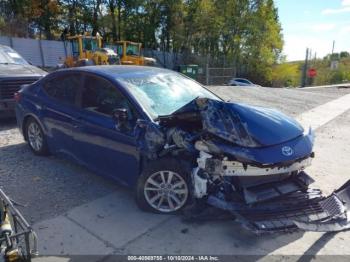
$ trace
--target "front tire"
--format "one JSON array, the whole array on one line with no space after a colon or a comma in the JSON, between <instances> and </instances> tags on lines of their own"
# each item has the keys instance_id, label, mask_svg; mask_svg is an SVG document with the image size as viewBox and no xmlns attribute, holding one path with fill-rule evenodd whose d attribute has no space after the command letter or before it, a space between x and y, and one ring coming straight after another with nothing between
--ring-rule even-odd
<instances>
[{"instance_id":1,"label":"front tire","mask_svg":"<svg viewBox=\"0 0 350 262\"><path fill-rule=\"evenodd\" d=\"M29 146L33 153L37 155L44 156L49 154L45 136L41 127L37 121L33 118L30 118L26 123L25 129L25 133L27 140Z\"/></svg>"},{"instance_id":2,"label":"front tire","mask_svg":"<svg viewBox=\"0 0 350 262\"><path fill-rule=\"evenodd\" d=\"M190 171L185 164L170 158L164 158L152 162L147 165L139 177L136 190L136 201L139 207L143 210L156 213L171 214L179 212L187 203L190 198Z\"/></svg>"}]
</instances>

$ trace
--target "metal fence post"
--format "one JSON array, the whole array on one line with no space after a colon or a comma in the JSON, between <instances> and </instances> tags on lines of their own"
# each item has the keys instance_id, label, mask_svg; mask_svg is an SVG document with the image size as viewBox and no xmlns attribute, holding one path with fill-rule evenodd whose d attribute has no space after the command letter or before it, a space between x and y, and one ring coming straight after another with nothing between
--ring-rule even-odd
<instances>
[{"instance_id":1,"label":"metal fence post","mask_svg":"<svg viewBox=\"0 0 350 262\"><path fill-rule=\"evenodd\" d=\"M206 61L207 59L206 64L206 85L209 85L210 75L209 69L210 71L209 66L209 55L207 55L207 57Z\"/></svg>"},{"instance_id":2,"label":"metal fence post","mask_svg":"<svg viewBox=\"0 0 350 262\"><path fill-rule=\"evenodd\" d=\"M42 63L42 67L45 67L45 63L44 59L45 61L44 57L42 45L42 41L40 38L39 42L39 46L41 59Z\"/></svg>"},{"instance_id":3,"label":"metal fence post","mask_svg":"<svg viewBox=\"0 0 350 262\"><path fill-rule=\"evenodd\" d=\"M305 87L306 85L306 79L307 75L308 63L309 52L309 48L306 49L306 53L305 62L302 70L302 74L301 87Z\"/></svg>"},{"instance_id":4,"label":"metal fence post","mask_svg":"<svg viewBox=\"0 0 350 262\"><path fill-rule=\"evenodd\" d=\"M68 54L67 50L66 43L65 41L62 41L64 49L65 54L65 58L67 58Z\"/></svg>"},{"instance_id":5,"label":"metal fence post","mask_svg":"<svg viewBox=\"0 0 350 262\"><path fill-rule=\"evenodd\" d=\"M209 85L209 65L207 62L206 67L206 85Z\"/></svg>"}]
</instances>

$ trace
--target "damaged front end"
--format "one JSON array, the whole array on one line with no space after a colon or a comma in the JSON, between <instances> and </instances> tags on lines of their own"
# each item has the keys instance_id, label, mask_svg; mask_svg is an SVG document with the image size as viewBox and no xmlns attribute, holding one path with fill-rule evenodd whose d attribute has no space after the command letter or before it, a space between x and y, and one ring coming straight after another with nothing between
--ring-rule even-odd
<instances>
[{"instance_id":1,"label":"damaged front end","mask_svg":"<svg viewBox=\"0 0 350 262\"><path fill-rule=\"evenodd\" d=\"M313 150L314 136L312 131L305 133L302 127L293 119L275 110L238 104L203 98L197 98L170 115L157 117L158 123L139 122L137 128L140 144L141 152L150 159L155 159L170 154L174 156L190 156L193 167L192 174L193 194L198 202L204 202L220 210L228 211L234 215L236 219L246 227L258 233L301 229L315 231L338 231L348 229L350 225L350 215L347 211L350 207L350 181L327 197L323 196L320 190L308 187L314 180L304 172L314 156Z\"/></svg>"}]
</instances>

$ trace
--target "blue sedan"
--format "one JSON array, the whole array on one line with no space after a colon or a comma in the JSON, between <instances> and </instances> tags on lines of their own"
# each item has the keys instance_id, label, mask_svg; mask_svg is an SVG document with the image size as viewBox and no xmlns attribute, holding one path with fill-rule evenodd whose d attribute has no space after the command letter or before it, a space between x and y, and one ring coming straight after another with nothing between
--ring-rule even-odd
<instances>
[{"instance_id":1,"label":"blue sedan","mask_svg":"<svg viewBox=\"0 0 350 262\"><path fill-rule=\"evenodd\" d=\"M222 194L249 204L254 201L254 190L247 199L246 191L257 185L294 177L309 164L312 156L313 138L312 133L305 133L302 127L292 119L275 110L225 102L198 83L173 71L151 67L131 66L89 66L56 71L30 85L25 86L15 95L18 126L33 153L37 155L57 154L61 155L85 166L99 174L111 177L119 182L135 189L137 203L142 209L159 213L173 213L182 209L191 198L205 199L212 194Z\"/></svg>"}]
</instances>

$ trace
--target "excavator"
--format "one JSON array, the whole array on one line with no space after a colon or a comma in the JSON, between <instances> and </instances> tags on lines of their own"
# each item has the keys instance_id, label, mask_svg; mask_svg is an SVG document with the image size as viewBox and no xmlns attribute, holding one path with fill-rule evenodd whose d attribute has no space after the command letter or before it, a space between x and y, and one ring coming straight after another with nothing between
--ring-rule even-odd
<instances>
[{"instance_id":1,"label":"excavator","mask_svg":"<svg viewBox=\"0 0 350 262\"><path fill-rule=\"evenodd\" d=\"M67 42L71 44L72 55L67 57L64 62L63 67L73 67L93 65L103 65L120 64L119 56L111 48L102 48L102 37L98 34L95 36L85 34L83 35L67 36L66 38Z\"/></svg>"},{"instance_id":2,"label":"excavator","mask_svg":"<svg viewBox=\"0 0 350 262\"><path fill-rule=\"evenodd\" d=\"M142 44L140 43L133 42L123 40L125 41L118 41L116 44L117 53L120 55L120 60L121 64L126 65L146 65L153 66L156 64L156 60L153 58L145 57L141 55L141 50Z\"/></svg>"}]
</instances>

